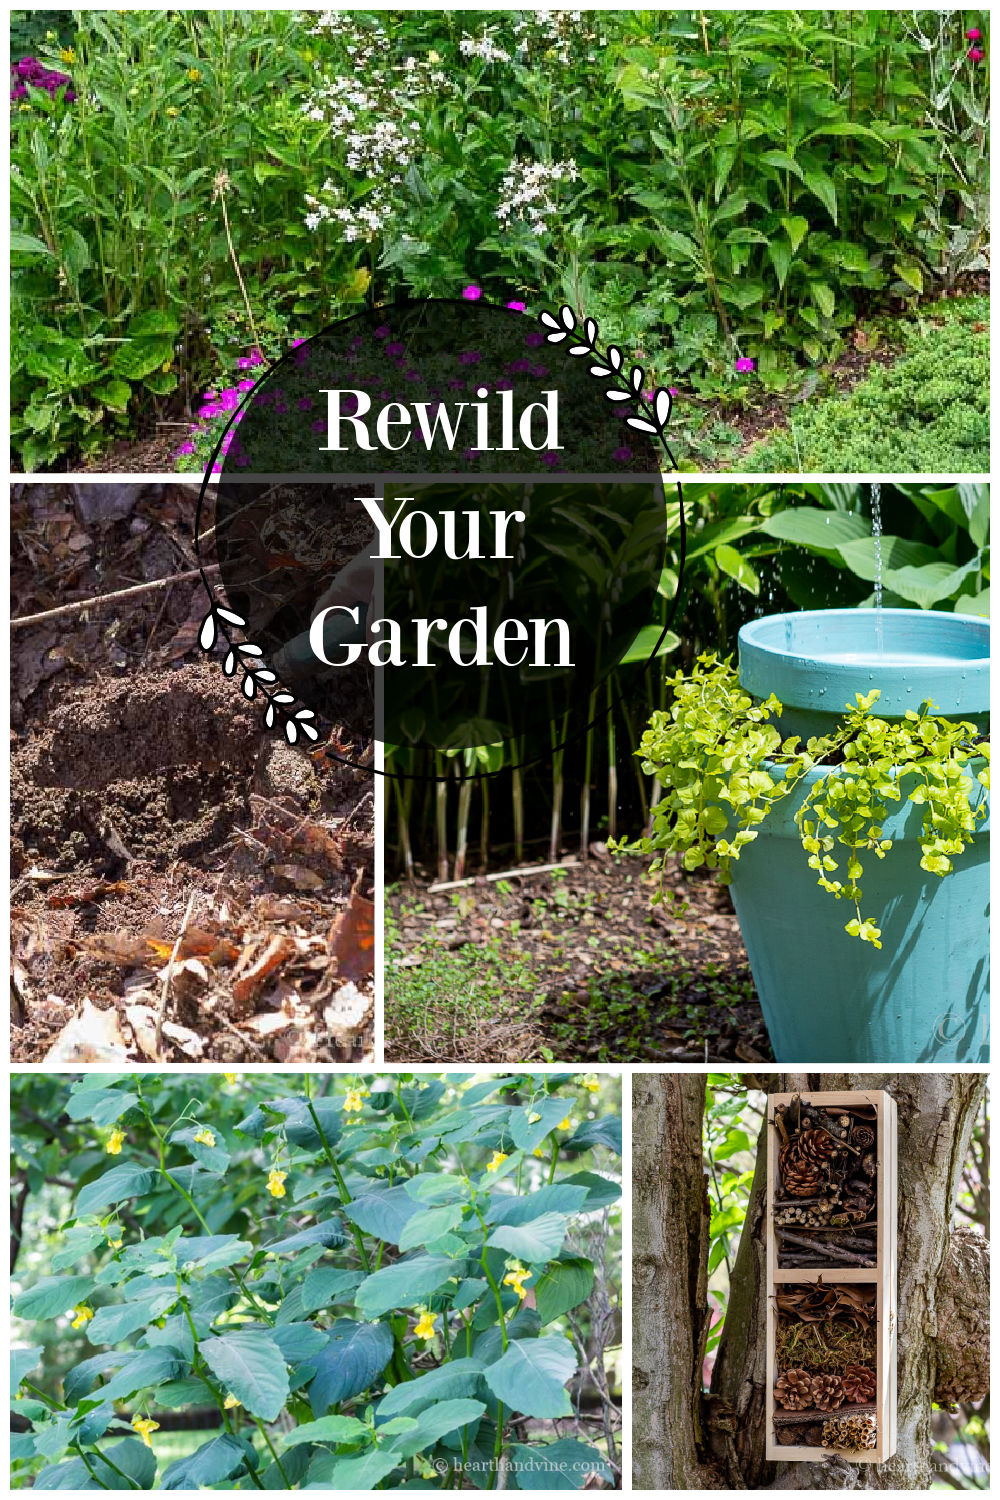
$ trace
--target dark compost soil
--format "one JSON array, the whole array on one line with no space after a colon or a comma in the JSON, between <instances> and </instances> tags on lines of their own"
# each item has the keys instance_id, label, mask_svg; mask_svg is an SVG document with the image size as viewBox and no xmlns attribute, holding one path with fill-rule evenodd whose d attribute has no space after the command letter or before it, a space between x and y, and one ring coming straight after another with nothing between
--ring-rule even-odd
<instances>
[{"instance_id":1,"label":"dark compost soil","mask_svg":"<svg viewBox=\"0 0 1000 1500\"><path fill-rule=\"evenodd\" d=\"M370 1053L373 1020L372 849L373 803L370 777L333 759L325 744L307 754L263 731L260 713L196 646L205 595L195 580L12 631L12 1059L21 1063L361 1061ZM196 490L179 485L16 486L12 506L12 611L14 619L188 570Z\"/></svg>"}]
</instances>

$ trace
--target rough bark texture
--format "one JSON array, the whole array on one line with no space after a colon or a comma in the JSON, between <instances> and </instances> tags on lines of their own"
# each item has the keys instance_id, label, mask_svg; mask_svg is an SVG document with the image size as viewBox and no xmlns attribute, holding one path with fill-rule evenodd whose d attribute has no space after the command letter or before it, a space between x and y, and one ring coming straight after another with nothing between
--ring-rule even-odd
<instances>
[{"instance_id":1,"label":"rough bark texture","mask_svg":"<svg viewBox=\"0 0 1000 1500\"><path fill-rule=\"evenodd\" d=\"M783 1074L760 1084L774 1091L886 1089L897 1102L899 1135L898 1264L898 1440L896 1456L885 1465L850 1465L837 1458L818 1464L767 1464L764 1459L765 1321L764 1278L764 1139L762 1135L751 1199L734 1271L725 1329L714 1373L705 1432L712 1452L726 1465L728 1483L735 1488L821 1488L924 1489L932 1484L931 1408L937 1377L939 1314L946 1306L948 1322L951 1345L975 1344L982 1313L955 1294L955 1277L946 1266L955 1196L975 1117L985 1086L984 1074L823 1074Z\"/></svg>"},{"instance_id":2,"label":"rough bark texture","mask_svg":"<svg viewBox=\"0 0 1000 1500\"><path fill-rule=\"evenodd\" d=\"M705 1081L704 1075L634 1075L632 1093L633 1145L633 1384L632 1451L635 1488L674 1489L720 1487L719 1472L702 1465L699 1455L701 1437L698 1396L707 1327L707 1261L709 1210L702 1152Z\"/></svg>"}]
</instances>

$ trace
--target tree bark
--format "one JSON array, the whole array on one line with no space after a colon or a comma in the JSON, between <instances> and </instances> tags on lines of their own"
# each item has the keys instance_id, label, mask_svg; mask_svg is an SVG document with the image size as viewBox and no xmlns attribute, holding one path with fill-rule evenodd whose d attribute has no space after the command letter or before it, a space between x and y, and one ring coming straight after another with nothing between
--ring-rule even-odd
<instances>
[{"instance_id":1,"label":"tree bark","mask_svg":"<svg viewBox=\"0 0 1000 1500\"><path fill-rule=\"evenodd\" d=\"M632 1457L635 1488L660 1490L721 1487L719 1472L702 1464L699 1401L707 1326L707 1263L709 1212L702 1146L705 1093L705 1075L635 1074L632 1089L633 1261L632 1265L633 1347Z\"/></svg>"},{"instance_id":2,"label":"tree bark","mask_svg":"<svg viewBox=\"0 0 1000 1500\"><path fill-rule=\"evenodd\" d=\"M748 1212L733 1273L725 1328L713 1374L706 1432L711 1452L726 1465L728 1483L735 1488L804 1488L925 1489L933 1483L931 1407L935 1386L938 1280L948 1255L955 1198L977 1110L985 1089L985 1074L822 1074L784 1074L767 1082L771 1091L885 1089L897 1100L899 1141L898 1262L898 1438L896 1455L885 1465L851 1465L838 1458L815 1464L768 1464L764 1458L765 1337L764 1206L766 1151L762 1132Z\"/></svg>"}]
</instances>

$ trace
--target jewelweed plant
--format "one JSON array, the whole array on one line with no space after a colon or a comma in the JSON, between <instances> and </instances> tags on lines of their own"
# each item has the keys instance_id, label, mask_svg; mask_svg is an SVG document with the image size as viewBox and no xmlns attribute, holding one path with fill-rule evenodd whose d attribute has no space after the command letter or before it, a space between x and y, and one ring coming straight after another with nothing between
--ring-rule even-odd
<instances>
[{"instance_id":1,"label":"jewelweed plant","mask_svg":"<svg viewBox=\"0 0 1000 1500\"><path fill-rule=\"evenodd\" d=\"M479 1080L404 1074L356 1079L323 1093L326 1080L207 1078L89 1075L63 1094L67 1133L91 1132L89 1147L73 1158L80 1180L71 1212L57 1231L50 1269L15 1297L14 1317L39 1328L61 1322L63 1340L83 1334L94 1350L52 1382L49 1349L42 1343L11 1349L13 1407L20 1426L11 1446L15 1483L39 1489L337 1489L481 1487L582 1488L591 1476L610 1482L617 1454L602 1352L596 1372L589 1349L605 1347L588 1309L596 1267L587 1253L620 1195L620 1176L579 1167L621 1155L621 1123L604 1105L613 1082L590 1075L516 1073ZM606 1410L594 1420L604 1450L569 1435L551 1441L539 1424L580 1414L570 1391L595 1378ZM169 1412L192 1410L190 1426L215 1427L193 1451L163 1465L157 1452ZM31 1146L15 1145L30 1177L52 1180L51 1152L63 1149L50 1133Z\"/></svg>"},{"instance_id":2,"label":"jewelweed plant","mask_svg":"<svg viewBox=\"0 0 1000 1500\"><path fill-rule=\"evenodd\" d=\"M922 808L921 869L940 876L948 874L986 816L988 806L981 790L989 786L989 747L973 723L939 717L928 703L899 720L882 719L875 712L880 690L856 698L832 733L802 741L798 734L783 738L778 728L783 706L774 695L759 703L741 687L732 662L708 653L699 657L690 675L676 674L671 683L671 708L655 712L639 746L645 773L656 777L664 789L653 813L652 833L629 847L655 856L653 868L663 870L666 854L678 854L685 870L712 869L722 883L729 883L733 863L758 834L775 807L790 796L796 799L795 817L807 863L825 892L854 906L846 932L881 948L881 931L876 918L862 916L864 859L885 859L895 841L885 827L893 805L905 800Z\"/></svg>"}]
</instances>

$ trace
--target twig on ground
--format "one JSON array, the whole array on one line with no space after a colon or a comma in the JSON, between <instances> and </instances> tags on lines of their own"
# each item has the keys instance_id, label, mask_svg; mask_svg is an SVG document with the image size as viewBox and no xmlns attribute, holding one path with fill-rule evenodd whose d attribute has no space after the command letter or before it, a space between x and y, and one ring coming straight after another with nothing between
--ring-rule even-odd
<instances>
[{"instance_id":1,"label":"twig on ground","mask_svg":"<svg viewBox=\"0 0 1000 1500\"><path fill-rule=\"evenodd\" d=\"M166 967L156 1018L154 1038L154 1052L158 1061L162 1061L162 1031L165 1018L174 966L190 919L197 893L193 890L189 897L182 922Z\"/></svg>"},{"instance_id":2,"label":"twig on ground","mask_svg":"<svg viewBox=\"0 0 1000 1500\"><path fill-rule=\"evenodd\" d=\"M37 625L55 619L81 613L146 593L201 577L202 571L206 574L219 571L219 564L211 564L202 569L195 569L157 579L103 595L91 597L27 616L23 616L10 620L11 630Z\"/></svg>"}]
</instances>

